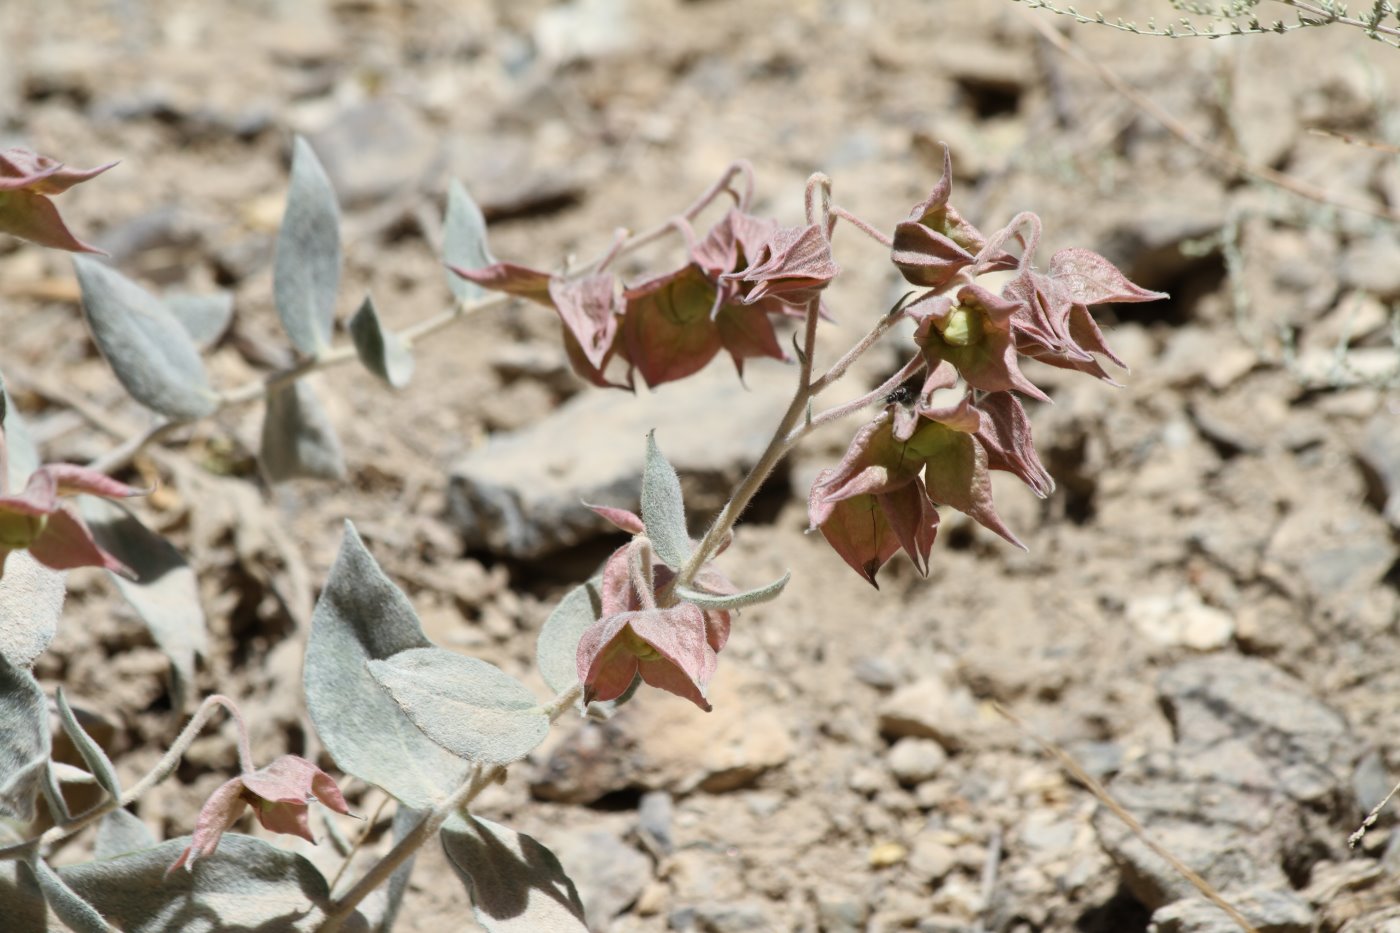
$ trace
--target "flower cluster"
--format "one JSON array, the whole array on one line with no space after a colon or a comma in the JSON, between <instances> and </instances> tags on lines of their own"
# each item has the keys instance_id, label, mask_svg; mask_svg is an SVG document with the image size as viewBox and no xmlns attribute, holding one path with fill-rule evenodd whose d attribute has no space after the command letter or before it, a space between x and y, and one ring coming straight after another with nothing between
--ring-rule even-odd
<instances>
[{"instance_id":1,"label":"flower cluster","mask_svg":"<svg viewBox=\"0 0 1400 933\"><path fill-rule=\"evenodd\" d=\"M625 288L606 267L580 277L559 276L509 263L497 263L476 270L450 266L456 274L482 287L512 294L553 308L560 316L566 350L576 374L595 385L632 388L636 371L652 387L689 376L706 366L722 349L729 354L741 375L744 359L760 357L788 360L773 323L783 317L800 316L803 308L838 271L831 255L827 232L814 225L786 229L735 206L698 241L684 221L679 221L690 238L687 264ZM626 369L621 382L611 381L604 371L615 358Z\"/></svg>"},{"instance_id":2,"label":"flower cluster","mask_svg":"<svg viewBox=\"0 0 1400 933\"><path fill-rule=\"evenodd\" d=\"M939 522L938 504L953 507L1014 544L1022 546L994 510L989 470L1010 471L1042 498L1053 492L1053 483L1035 451L1028 417L1019 396L1047 402L1049 398L1022 373L1017 358L1025 356L1056 367L1078 370L1112 383L1094 353L1123 365L1108 347L1088 308L1092 303L1149 301L1167 297L1132 284L1104 257L1085 249L1057 250L1044 273L1033 264L1041 226L1035 214L1022 213L989 238L963 218L949 203L952 187L951 161L945 148L944 173L932 192L893 233L892 260L908 283L926 289L900 311L915 324L915 341L928 374L912 406L892 401L879 417L859 430L838 467L820 472L809 495L809 519L844 560L873 585L877 570L902 547L923 573ZM990 272L1015 273L998 293L980 284L979 277ZM942 402L938 397L960 389L956 402Z\"/></svg>"}]
</instances>

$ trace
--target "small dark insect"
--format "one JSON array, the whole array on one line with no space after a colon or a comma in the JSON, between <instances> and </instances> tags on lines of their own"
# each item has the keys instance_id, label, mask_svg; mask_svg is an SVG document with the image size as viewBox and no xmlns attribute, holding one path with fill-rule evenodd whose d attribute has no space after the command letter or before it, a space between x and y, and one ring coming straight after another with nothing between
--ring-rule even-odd
<instances>
[{"instance_id":1,"label":"small dark insect","mask_svg":"<svg viewBox=\"0 0 1400 933\"><path fill-rule=\"evenodd\" d=\"M915 401L918 397L920 385L916 378L902 384L884 397L882 401L885 405L897 404L902 405L908 405Z\"/></svg>"}]
</instances>

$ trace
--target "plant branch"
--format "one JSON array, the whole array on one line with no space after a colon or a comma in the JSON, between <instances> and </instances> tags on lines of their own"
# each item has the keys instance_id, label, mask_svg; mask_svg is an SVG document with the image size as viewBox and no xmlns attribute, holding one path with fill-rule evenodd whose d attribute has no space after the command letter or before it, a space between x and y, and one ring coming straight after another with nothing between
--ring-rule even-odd
<instances>
[{"instance_id":1,"label":"plant branch","mask_svg":"<svg viewBox=\"0 0 1400 933\"><path fill-rule=\"evenodd\" d=\"M830 210L832 217L842 219L850 223L868 236L887 248L893 248L893 241L891 237L845 209L837 205L831 205Z\"/></svg>"},{"instance_id":2,"label":"plant branch","mask_svg":"<svg viewBox=\"0 0 1400 933\"><path fill-rule=\"evenodd\" d=\"M466 780L445 800L430 811L344 894L334 899L318 929L319 933L334 933L367 896L379 887L426 842L434 836L451 815L465 808L488 786L502 777L507 769L500 764L485 769L478 765L474 767ZM552 723L575 703L582 693L582 685L576 684L555 697L545 708Z\"/></svg>"},{"instance_id":3,"label":"plant branch","mask_svg":"<svg viewBox=\"0 0 1400 933\"><path fill-rule=\"evenodd\" d=\"M883 337L899 320L903 303L903 299L890 312L880 318L874 328L849 350L821 376L811 382L810 394L814 397L826 388L843 377L853 363Z\"/></svg>"},{"instance_id":4,"label":"plant branch","mask_svg":"<svg viewBox=\"0 0 1400 933\"><path fill-rule=\"evenodd\" d=\"M241 715L231 699L222 695L212 695L206 698L163 756L149 772L118 798L108 798L67 822L50 828L39 837L38 841L42 846L49 847L84 828L111 811L124 807L137 800L153 787L172 774L185 753L220 705L229 711L239 724L239 750L240 764L243 770L252 770L246 734ZM14 857L36 841L30 840L0 848L0 860Z\"/></svg>"},{"instance_id":5,"label":"plant branch","mask_svg":"<svg viewBox=\"0 0 1400 933\"><path fill-rule=\"evenodd\" d=\"M898 371L878 387L858 398L826 410L813 417L790 433L786 440L787 447L791 447L813 430L844 417L885 398L908 379L920 372L925 366L925 359L919 355L912 358Z\"/></svg>"},{"instance_id":6,"label":"plant branch","mask_svg":"<svg viewBox=\"0 0 1400 933\"><path fill-rule=\"evenodd\" d=\"M725 191L731 193L741 209L746 209L753 193L753 170L745 160L731 164L717 181L679 215L632 236L617 235L607 250L596 259L572 273L574 278L598 271L617 258L634 252L675 232L685 234L691 221ZM310 374L355 360L358 352L347 341L318 355L221 393L214 414L261 398ZM398 334L410 348L417 342L473 314L503 307L514 300L511 295L488 295L471 302L456 301L450 308L402 329ZM89 463L88 468L110 474L126 467L146 447L183 427L194 424L195 420L166 420L157 423ZM737 175L746 181L743 193L734 192L730 186Z\"/></svg>"}]
</instances>

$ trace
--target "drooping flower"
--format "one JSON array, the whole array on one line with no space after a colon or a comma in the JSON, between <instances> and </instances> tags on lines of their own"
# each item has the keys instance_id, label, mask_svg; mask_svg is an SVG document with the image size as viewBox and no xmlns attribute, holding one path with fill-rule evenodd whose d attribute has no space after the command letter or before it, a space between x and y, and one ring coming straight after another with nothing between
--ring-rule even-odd
<instances>
[{"instance_id":1,"label":"drooping flower","mask_svg":"<svg viewBox=\"0 0 1400 933\"><path fill-rule=\"evenodd\" d=\"M781 227L774 230L766 241L760 245L746 268L727 273L720 278L748 283L752 288L743 300L749 305L772 295L791 305L804 306L817 297L840 271L832 256L830 242L825 231L820 225L810 224L804 227Z\"/></svg>"},{"instance_id":2,"label":"drooping flower","mask_svg":"<svg viewBox=\"0 0 1400 933\"><path fill-rule=\"evenodd\" d=\"M1020 307L1019 303L996 295L975 284L959 288L955 298L932 293L908 306L904 311L917 325L915 338L932 371L941 361L949 361L970 386L988 392L1015 390L1042 401L1049 398L1020 371L1012 328L1013 317Z\"/></svg>"},{"instance_id":3,"label":"drooping flower","mask_svg":"<svg viewBox=\"0 0 1400 933\"><path fill-rule=\"evenodd\" d=\"M918 400L911 407L893 402L879 418L859 429L838 467L819 473L809 495L809 520L846 562L873 585L876 571L902 546L923 574L939 521L936 505L952 506L1018 547L1024 547L995 511L988 471L994 465L1040 481L1033 471L1040 461L1024 448L1030 432L1000 398L995 404L999 416L995 420L976 408L969 393L953 405L935 406L930 398L934 390L953 387L957 379L952 367L944 362L931 373ZM990 453L984 437L994 446Z\"/></svg>"},{"instance_id":4,"label":"drooping flower","mask_svg":"<svg viewBox=\"0 0 1400 933\"><path fill-rule=\"evenodd\" d=\"M987 240L976 227L962 218L949 201L952 190L952 163L948 147L943 145L943 172L928 198L914 207L908 219L896 225L891 254L892 261L911 284L929 288L940 288L947 284L962 270L974 264L987 245ZM1013 268L1016 261L998 249L988 258L987 268Z\"/></svg>"},{"instance_id":5,"label":"drooping flower","mask_svg":"<svg viewBox=\"0 0 1400 933\"><path fill-rule=\"evenodd\" d=\"M41 467L30 476L23 492L15 495L0 495L0 576L9 553L16 550L28 550L37 561L57 571L93 565L125 574L130 572L121 562L100 547L83 521L62 502L61 496L83 493L109 498L124 498L143 494L143 490L128 486L98 472L71 464L50 464Z\"/></svg>"},{"instance_id":6,"label":"drooping flower","mask_svg":"<svg viewBox=\"0 0 1400 933\"><path fill-rule=\"evenodd\" d=\"M197 859L214 854L222 836L242 815L245 808L251 806L259 823L270 831L297 835L314 844L308 821L309 802L314 798L337 813L345 814L349 811L340 789L332 778L309 761L294 755L283 755L262 768L243 773L226 782L213 792L200 811L190 843L166 872L184 867L191 871Z\"/></svg>"},{"instance_id":7,"label":"drooping flower","mask_svg":"<svg viewBox=\"0 0 1400 933\"><path fill-rule=\"evenodd\" d=\"M617 613L606 617L583 632L578 647L578 664L586 702L610 700L621 696L638 676L646 683L690 700L707 712L712 708L705 695L706 686L716 670L717 654L711 645L704 613L691 603L679 603L675 606Z\"/></svg>"},{"instance_id":8,"label":"drooping flower","mask_svg":"<svg viewBox=\"0 0 1400 933\"><path fill-rule=\"evenodd\" d=\"M0 231L49 247L77 252L103 253L99 249L78 239L67 227L50 198L113 167L115 161L91 170L70 169L57 160L23 149L13 148L0 150Z\"/></svg>"}]
</instances>

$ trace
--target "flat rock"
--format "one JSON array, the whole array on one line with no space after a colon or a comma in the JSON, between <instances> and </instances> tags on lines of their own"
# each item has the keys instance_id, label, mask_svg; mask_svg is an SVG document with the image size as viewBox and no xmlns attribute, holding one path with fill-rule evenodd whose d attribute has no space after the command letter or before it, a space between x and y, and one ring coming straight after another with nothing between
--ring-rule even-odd
<instances>
[{"instance_id":1,"label":"flat rock","mask_svg":"<svg viewBox=\"0 0 1400 933\"><path fill-rule=\"evenodd\" d=\"M530 427L495 437L463 458L452 470L448 495L449 513L469 548L525 559L537 558L588 539L612 528L581 503L585 502L638 509L646 433L655 427L658 446L681 475L690 515L720 507L731 488L758 459L789 400L795 373L790 367L748 364L744 387L727 361L718 359L699 375L634 396L621 391L584 391Z\"/></svg>"},{"instance_id":2,"label":"flat rock","mask_svg":"<svg viewBox=\"0 0 1400 933\"><path fill-rule=\"evenodd\" d=\"M1157 684L1161 702L1174 727L1176 744L1129 763L1109 787L1120 803L1151 829L1154 839L1219 889L1229 886L1287 891L1290 875L1306 869L1297 862L1304 852L1317 859L1339 850L1348 830L1340 823L1354 808L1351 778L1360 745L1339 713L1314 697L1303 683L1262 660L1225 654L1185 662L1165 672ZM1107 811L1101 810L1093 820L1103 847L1118 865L1124 883L1137 899L1154 910L1195 893L1192 887Z\"/></svg>"},{"instance_id":3,"label":"flat rock","mask_svg":"<svg viewBox=\"0 0 1400 933\"><path fill-rule=\"evenodd\" d=\"M651 878L652 868L651 860L641 852L605 830L586 830L552 834L549 839L550 847L565 866L578 889L590 929L604 929L610 920L621 913L636 901Z\"/></svg>"},{"instance_id":4,"label":"flat rock","mask_svg":"<svg viewBox=\"0 0 1400 933\"><path fill-rule=\"evenodd\" d=\"M1170 595L1145 595L1131 600L1127 605L1125 614L1130 622L1149 639L1161 645L1185 647L1198 651L1212 651L1226 646L1234 635L1235 621L1228 612L1205 604L1193 590L1184 588Z\"/></svg>"},{"instance_id":5,"label":"flat rock","mask_svg":"<svg viewBox=\"0 0 1400 933\"><path fill-rule=\"evenodd\" d=\"M952 686L942 677L933 676L920 679L897 690L882 703L878 709L879 731L889 737L909 737L933 739L952 752L966 747L977 730L978 711L972 694L964 688Z\"/></svg>"},{"instance_id":6,"label":"flat rock","mask_svg":"<svg viewBox=\"0 0 1400 933\"><path fill-rule=\"evenodd\" d=\"M774 711L756 706L745 694L745 683L750 678L723 657L719 673L709 687L714 710L708 714L682 699L646 687L607 722L587 722L550 749L531 774L531 791L537 798L574 803L590 803L614 792L626 790L663 790L680 795L694 792L723 793L747 787L768 771L784 766L795 751L789 727Z\"/></svg>"},{"instance_id":7,"label":"flat rock","mask_svg":"<svg viewBox=\"0 0 1400 933\"><path fill-rule=\"evenodd\" d=\"M1314 913L1308 902L1291 890L1250 889L1242 891L1228 891L1223 894L1225 900L1243 914L1260 933L1310 933L1314 928ZM1202 897L1184 898L1153 913L1152 922L1159 933L1237 933L1240 926L1216 905Z\"/></svg>"},{"instance_id":8,"label":"flat rock","mask_svg":"<svg viewBox=\"0 0 1400 933\"><path fill-rule=\"evenodd\" d=\"M1383 505L1384 515L1393 527L1400 528L1400 413L1382 410L1371 418L1367 424L1357 452L1359 458L1369 473L1376 490L1376 497Z\"/></svg>"},{"instance_id":9,"label":"flat rock","mask_svg":"<svg viewBox=\"0 0 1400 933\"><path fill-rule=\"evenodd\" d=\"M410 188L429 175L443 160L441 146L422 118L407 105L392 97L383 97L356 104L341 112L329 126L308 136L344 207L355 207L374 202Z\"/></svg>"},{"instance_id":10,"label":"flat rock","mask_svg":"<svg viewBox=\"0 0 1400 933\"><path fill-rule=\"evenodd\" d=\"M934 777L942 770L948 759L946 751L936 740L926 738L906 737L897 741L891 748L887 757L888 767L900 783L906 785L917 785Z\"/></svg>"}]
</instances>

